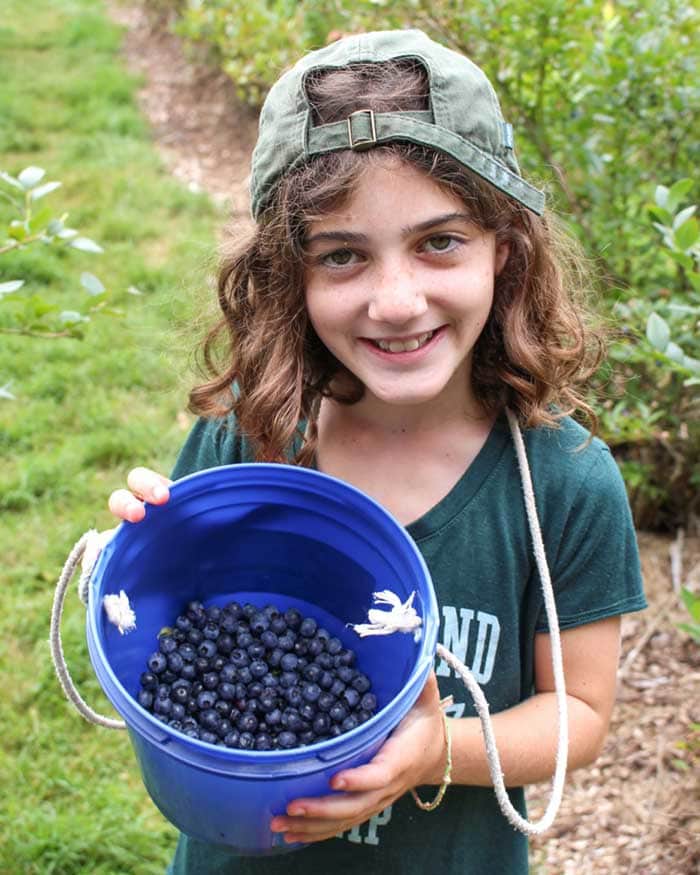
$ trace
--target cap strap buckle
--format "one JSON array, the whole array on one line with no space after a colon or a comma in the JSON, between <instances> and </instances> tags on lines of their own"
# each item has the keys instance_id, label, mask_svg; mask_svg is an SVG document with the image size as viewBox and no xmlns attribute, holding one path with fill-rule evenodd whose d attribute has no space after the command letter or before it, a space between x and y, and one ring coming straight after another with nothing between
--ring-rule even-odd
<instances>
[{"instance_id":1,"label":"cap strap buckle","mask_svg":"<svg viewBox=\"0 0 700 875\"><path fill-rule=\"evenodd\" d=\"M347 124L349 147L355 151L360 151L368 149L375 145L377 141L375 117L374 112L370 109L363 109L354 112L349 115L347 119Z\"/></svg>"}]
</instances>

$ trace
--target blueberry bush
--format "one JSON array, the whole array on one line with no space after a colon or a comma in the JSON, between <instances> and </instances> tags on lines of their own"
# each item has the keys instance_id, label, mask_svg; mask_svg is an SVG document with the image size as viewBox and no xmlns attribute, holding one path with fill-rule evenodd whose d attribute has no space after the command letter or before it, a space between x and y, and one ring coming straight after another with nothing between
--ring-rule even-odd
<instances>
[{"instance_id":1,"label":"blueberry bush","mask_svg":"<svg viewBox=\"0 0 700 875\"><path fill-rule=\"evenodd\" d=\"M624 290L611 307L616 333L610 351L608 392L611 396L604 404L601 420L604 433L619 458L639 525L666 528L687 523L691 515L700 511L700 231L695 205L684 205L684 199L694 185L692 179L680 180L670 187L657 185L653 202L647 205L648 215L661 241L654 249L659 280L645 288Z\"/></svg>"},{"instance_id":2,"label":"blueberry bush","mask_svg":"<svg viewBox=\"0 0 700 875\"><path fill-rule=\"evenodd\" d=\"M77 303L69 310L45 295L45 286L37 290L33 284L25 286L25 279L10 274L13 270L21 272L21 266L13 265L12 256L31 246L36 247L46 246L97 254L103 251L101 246L67 224L68 213L57 214L49 207L44 205L43 198L62 186L59 181L44 181L46 170L36 166L27 166L15 176L0 170L0 195L5 205L10 204L11 216L5 230L5 240L0 239L0 254L9 266L0 275L0 334L47 339L70 338L82 339L85 325L97 314L121 315L121 311L110 306L108 292L99 277L84 271L79 278L83 289ZM7 383L0 388L0 398L14 398ZM9 271L10 279L3 276Z\"/></svg>"},{"instance_id":3,"label":"blueberry bush","mask_svg":"<svg viewBox=\"0 0 700 875\"><path fill-rule=\"evenodd\" d=\"M679 0L593 0L578 4L563 0L495 0L491 3L454 3L448 0L228 0L170 0L180 34L208 49L236 84L242 99L258 107L272 81L305 50L320 47L340 34L394 27L419 27L443 43L473 58L495 83L507 120L513 123L520 160L528 175L547 189L550 201L581 241L592 264L601 294L603 316L615 331L610 370L603 371L597 388L611 393L602 413L602 435L613 447L627 480L638 524L661 529L684 523L697 509L700 436L697 429L698 359L697 219L690 201L700 149L696 135L700 92L699 55L691 49L700 21L700 8Z\"/></svg>"}]
</instances>

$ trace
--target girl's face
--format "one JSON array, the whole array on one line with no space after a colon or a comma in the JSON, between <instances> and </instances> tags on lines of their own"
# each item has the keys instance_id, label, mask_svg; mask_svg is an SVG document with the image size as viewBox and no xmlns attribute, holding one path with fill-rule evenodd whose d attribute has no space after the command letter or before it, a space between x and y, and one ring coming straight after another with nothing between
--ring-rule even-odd
<instances>
[{"instance_id":1,"label":"girl's face","mask_svg":"<svg viewBox=\"0 0 700 875\"><path fill-rule=\"evenodd\" d=\"M370 398L388 405L418 405L440 400L459 404L461 410L471 397L470 375L473 348L487 321L493 299L494 279L507 259L507 245L497 247L494 233L482 230L469 220L463 201L442 189L422 171L394 160L370 163L348 203L310 224L305 242L309 260L305 278L306 306L316 334L337 359L363 383Z\"/></svg>"}]
</instances>

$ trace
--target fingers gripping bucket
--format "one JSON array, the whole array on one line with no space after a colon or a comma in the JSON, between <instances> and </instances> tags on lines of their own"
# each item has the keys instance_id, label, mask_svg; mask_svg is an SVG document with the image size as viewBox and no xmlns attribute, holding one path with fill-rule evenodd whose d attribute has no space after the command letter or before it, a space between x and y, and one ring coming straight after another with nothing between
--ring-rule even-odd
<instances>
[{"instance_id":1,"label":"fingers gripping bucket","mask_svg":"<svg viewBox=\"0 0 700 875\"><path fill-rule=\"evenodd\" d=\"M284 465L250 464L211 469L174 483L166 506L148 506L145 520L135 525L123 524L101 555L90 581L86 636L91 660L102 688L126 724L148 792L165 817L185 833L203 841L231 846L243 854L266 854L290 849L268 829L271 818L297 797L329 793L329 779L341 769L367 762L418 698L432 666L437 636L437 605L429 574L420 553L402 527L381 507L358 490L318 472ZM378 702L377 713L367 722L337 738L289 751L246 751L215 746L191 738L167 726L136 703L139 680L160 629L171 622L191 599L222 606L233 599L261 605L274 602L281 610L294 606L317 620L356 652L359 666L371 679ZM403 600L416 593L413 605L422 622L419 640L407 634L359 638L345 624L365 622L374 591L390 588ZM104 595L126 592L136 617L136 630L124 636L107 620L102 605Z\"/></svg>"}]
</instances>

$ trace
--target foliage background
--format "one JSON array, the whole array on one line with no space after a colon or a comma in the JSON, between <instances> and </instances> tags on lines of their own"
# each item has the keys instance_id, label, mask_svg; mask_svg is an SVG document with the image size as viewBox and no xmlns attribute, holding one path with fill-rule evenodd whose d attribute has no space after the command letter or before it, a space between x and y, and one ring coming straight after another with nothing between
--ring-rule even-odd
<instances>
[{"instance_id":1,"label":"foliage background","mask_svg":"<svg viewBox=\"0 0 700 875\"><path fill-rule=\"evenodd\" d=\"M602 299L602 313L613 329L612 366L601 371L597 389L602 395L602 436L611 444L626 478L637 523L645 528L673 528L700 510L700 338L699 227L694 212L699 145L700 70L692 44L700 24L700 9L684 0L561 0L454 3L449 0L233 0L181 0L173 5L179 10L178 32L208 49L250 104L259 105L272 81L305 50L320 47L340 33L414 26L469 57L485 70L499 94L506 119L513 124L520 161L530 177L549 191L551 205L562 214L588 254ZM670 336L646 331L652 312L665 321ZM664 200L663 190L670 188L674 195Z\"/></svg>"},{"instance_id":2,"label":"foliage background","mask_svg":"<svg viewBox=\"0 0 700 875\"><path fill-rule=\"evenodd\" d=\"M68 550L85 529L113 526L105 498L136 459L167 471L190 423L182 411L186 390L182 379L204 299L210 299L206 276L223 215L206 196L192 193L172 179L157 156L135 99L138 81L126 73L120 53L122 34L95 0L35 0L30 9L21 0L4 0L0 22L0 169L15 176L26 166L42 166L63 185L42 201L102 246L102 254L40 243L0 257L0 282L23 278L25 286L0 300L0 385L8 383L15 400L0 400L0 587L5 597L0 619L0 664L2 673L0 771L0 872L16 875L162 873L171 853L175 832L147 800L126 734L93 728L69 708L57 684L47 644L53 587ZM23 319L23 302L36 298L61 310L82 310L93 299L79 281L82 271L94 271L108 288L111 302L122 315L100 316L83 325L83 337L51 340L3 333ZM65 654L84 697L105 714L111 710L90 669L84 630L85 610L71 591L63 624ZM0 198L0 234L16 216L15 207Z\"/></svg>"}]
</instances>

